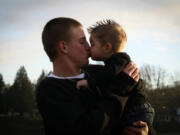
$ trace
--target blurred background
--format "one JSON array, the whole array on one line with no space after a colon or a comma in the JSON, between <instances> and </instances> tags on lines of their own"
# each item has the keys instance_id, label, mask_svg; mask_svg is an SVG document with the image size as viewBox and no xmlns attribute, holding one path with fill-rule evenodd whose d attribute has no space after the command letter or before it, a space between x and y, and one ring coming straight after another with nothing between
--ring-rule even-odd
<instances>
[{"instance_id":1,"label":"blurred background","mask_svg":"<svg viewBox=\"0 0 180 135\"><path fill-rule=\"evenodd\" d=\"M86 29L100 20L107 19L112 19L119 23L124 29L127 35L127 45L124 51L128 53L133 61L136 63L140 70L141 76L145 82L145 88L149 96L150 101L156 112L154 127L160 135L175 135L180 133L180 64L179 60L180 56L180 1L178 0L119 0L101 0L97 1L93 0L89 1L77 0L18 0L5 0L0 2L0 61L0 134L5 135L15 134L22 135L27 134L32 135L40 135L44 134L41 116L40 116L36 107L34 92L35 92L35 86L46 76L53 70L50 62L43 49L41 39L41 35L44 25L51 19L57 17L70 17L75 19L82 23L88 41L90 39ZM90 64L103 64L94 61L90 60Z\"/></svg>"}]
</instances>

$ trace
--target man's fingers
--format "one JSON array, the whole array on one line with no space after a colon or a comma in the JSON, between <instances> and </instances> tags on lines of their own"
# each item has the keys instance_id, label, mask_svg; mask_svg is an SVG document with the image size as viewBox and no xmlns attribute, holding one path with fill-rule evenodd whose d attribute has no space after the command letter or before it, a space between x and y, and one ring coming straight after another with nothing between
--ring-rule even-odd
<instances>
[{"instance_id":1,"label":"man's fingers","mask_svg":"<svg viewBox=\"0 0 180 135\"><path fill-rule=\"evenodd\" d=\"M133 124L134 126L125 127L123 131L123 135L147 135L148 133L148 127L146 122L140 121L135 122Z\"/></svg>"},{"instance_id":2,"label":"man's fingers","mask_svg":"<svg viewBox=\"0 0 180 135\"><path fill-rule=\"evenodd\" d=\"M147 123L142 121L138 121L133 123L134 126L143 127L147 126Z\"/></svg>"},{"instance_id":3,"label":"man's fingers","mask_svg":"<svg viewBox=\"0 0 180 135\"><path fill-rule=\"evenodd\" d=\"M131 131L128 130L128 127L126 127L125 129L124 127L123 134L124 135L131 135L132 134Z\"/></svg>"},{"instance_id":4,"label":"man's fingers","mask_svg":"<svg viewBox=\"0 0 180 135\"><path fill-rule=\"evenodd\" d=\"M139 74L133 79L137 82L138 82L140 77L139 78Z\"/></svg>"},{"instance_id":5,"label":"man's fingers","mask_svg":"<svg viewBox=\"0 0 180 135\"><path fill-rule=\"evenodd\" d=\"M145 133L147 135L149 130L147 123L142 121L136 121L138 122L134 122L133 125L138 127L140 128L138 128L140 132L144 135Z\"/></svg>"},{"instance_id":6,"label":"man's fingers","mask_svg":"<svg viewBox=\"0 0 180 135\"><path fill-rule=\"evenodd\" d=\"M123 133L125 133L122 135L141 135L142 132L140 128L137 128L132 126L130 127L125 128Z\"/></svg>"},{"instance_id":7,"label":"man's fingers","mask_svg":"<svg viewBox=\"0 0 180 135\"><path fill-rule=\"evenodd\" d=\"M131 74L135 71L136 65L135 63L131 61L126 67L125 66L124 72L130 76L131 76Z\"/></svg>"},{"instance_id":8,"label":"man's fingers","mask_svg":"<svg viewBox=\"0 0 180 135\"><path fill-rule=\"evenodd\" d=\"M125 128L123 132L123 135L136 135L136 134L132 132L127 128Z\"/></svg>"},{"instance_id":9,"label":"man's fingers","mask_svg":"<svg viewBox=\"0 0 180 135\"><path fill-rule=\"evenodd\" d=\"M130 75L137 83L139 79L139 69L137 67L132 74Z\"/></svg>"},{"instance_id":10,"label":"man's fingers","mask_svg":"<svg viewBox=\"0 0 180 135\"><path fill-rule=\"evenodd\" d=\"M137 82L139 81L139 70L136 66L136 65L132 60L125 68L123 71L131 77Z\"/></svg>"}]
</instances>

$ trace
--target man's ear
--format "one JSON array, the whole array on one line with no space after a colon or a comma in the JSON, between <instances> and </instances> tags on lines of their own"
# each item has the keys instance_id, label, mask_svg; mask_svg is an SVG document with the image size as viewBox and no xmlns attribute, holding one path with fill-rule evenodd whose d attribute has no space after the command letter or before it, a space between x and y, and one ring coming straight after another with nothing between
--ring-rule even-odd
<instances>
[{"instance_id":1,"label":"man's ear","mask_svg":"<svg viewBox=\"0 0 180 135\"><path fill-rule=\"evenodd\" d=\"M58 46L58 50L62 53L67 53L68 51L68 47L66 42L64 41L59 41Z\"/></svg>"},{"instance_id":2,"label":"man's ear","mask_svg":"<svg viewBox=\"0 0 180 135\"><path fill-rule=\"evenodd\" d=\"M105 46L105 51L107 52L111 52L112 51L112 47L111 43L108 42Z\"/></svg>"}]
</instances>

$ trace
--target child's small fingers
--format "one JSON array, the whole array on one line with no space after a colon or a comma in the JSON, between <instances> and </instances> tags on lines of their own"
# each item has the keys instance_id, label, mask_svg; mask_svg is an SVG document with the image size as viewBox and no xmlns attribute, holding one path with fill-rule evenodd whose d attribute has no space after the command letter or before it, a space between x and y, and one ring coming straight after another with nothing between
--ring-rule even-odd
<instances>
[{"instance_id":1,"label":"child's small fingers","mask_svg":"<svg viewBox=\"0 0 180 135\"><path fill-rule=\"evenodd\" d=\"M79 91L80 87L78 84L76 87Z\"/></svg>"}]
</instances>

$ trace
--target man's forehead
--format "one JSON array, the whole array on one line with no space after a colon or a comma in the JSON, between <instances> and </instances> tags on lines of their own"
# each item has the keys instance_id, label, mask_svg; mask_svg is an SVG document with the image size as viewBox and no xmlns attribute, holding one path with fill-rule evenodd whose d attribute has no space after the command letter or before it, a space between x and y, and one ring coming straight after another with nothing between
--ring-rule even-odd
<instances>
[{"instance_id":1,"label":"man's forehead","mask_svg":"<svg viewBox=\"0 0 180 135\"><path fill-rule=\"evenodd\" d=\"M71 30L71 34L74 38L75 37L79 39L84 39L85 37L84 31L83 31L82 27L78 26L80 27L71 27L70 32Z\"/></svg>"},{"instance_id":2,"label":"man's forehead","mask_svg":"<svg viewBox=\"0 0 180 135\"><path fill-rule=\"evenodd\" d=\"M71 27L70 30L73 34L84 34L83 28L80 26L76 27Z\"/></svg>"}]
</instances>

